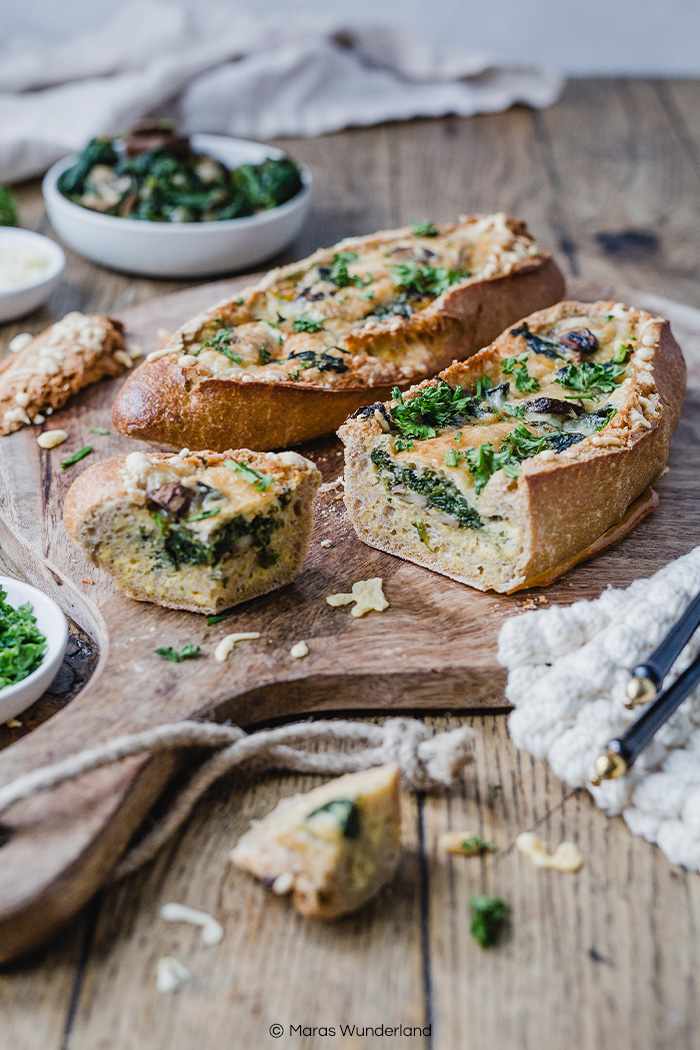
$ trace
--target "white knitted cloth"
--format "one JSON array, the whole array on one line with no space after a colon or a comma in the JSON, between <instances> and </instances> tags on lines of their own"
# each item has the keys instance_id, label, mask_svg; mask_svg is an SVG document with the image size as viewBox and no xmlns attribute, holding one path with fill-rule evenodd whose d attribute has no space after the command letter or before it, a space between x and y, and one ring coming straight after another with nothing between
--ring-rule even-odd
<instances>
[{"instance_id":1,"label":"white knitted cloth","mask_svg":"<svg viewBox=\"0 0 700 1050\"><path fill-rule=\"evenodd\" d=\"M618 735L643 709L627 710L624 705L629 671L647 657L700 589L700 546L647 579L636 580L628 589L607 589L598 599L525 613L505 621L499 636L499 660L508 670L506 697L515 707L509 718L510 735L516 747L548 761L555 774L571 786L587 786L598 806L611 815L622 814L633 833L659 845L672 863L700 871L700 687L680 706L626 776L593 787L588 779L598 755L610 739ZM688 665L700 649L700 630L682 653L667 680L667 685Z\"/></svg>"}]
</instances>

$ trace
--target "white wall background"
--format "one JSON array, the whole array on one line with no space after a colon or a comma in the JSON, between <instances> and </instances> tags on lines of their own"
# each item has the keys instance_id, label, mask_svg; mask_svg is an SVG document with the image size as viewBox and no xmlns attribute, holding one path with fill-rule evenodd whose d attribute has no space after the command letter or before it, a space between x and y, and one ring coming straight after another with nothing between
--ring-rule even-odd
<instances>
[{"instance_id":1,"label":"white wall background","mask_svg":"<svg viewBox=\"0 0 700 1050\"><path fill-rule=\"evenodd\" d=\"M700 76L700 0L216 0L230 8L232 19L240 9L289 15L295 12L333 14L351 21L401 21L405 28L476 51L489 51L513 61L537 62L554 66L571 75ZM69 36L81 29L95 27L105 22L120 0L0 0L0 39L15 35L51 39ZM208 0L171 0L193 6Z\"/></svg>"}]
</instances>

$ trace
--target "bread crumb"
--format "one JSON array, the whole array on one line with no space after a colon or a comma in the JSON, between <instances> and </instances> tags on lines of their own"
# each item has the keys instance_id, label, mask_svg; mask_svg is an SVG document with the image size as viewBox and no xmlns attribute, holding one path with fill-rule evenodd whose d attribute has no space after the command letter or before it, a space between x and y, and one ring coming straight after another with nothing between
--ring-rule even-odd
<instances>
[{"instance_id":1,"label":"bread crumb","mask_svg":"<svg viewBox=\"0 0 700 1050\"><path fill-rule=\"evenodd\" d=\"M178 903L165 903L160 910L161 918L167 921L176 922L186 922L201 927L203 943L211 946L218 944L222 941L224 934L223 926L211 915Z\"/></svg>"},{"instance_id":2,"label":"bread crumb","mask_svg":"<svg viewBox=\"0 0 700 1050\"><path fill-rule=\"evenodd\" d=\"M290 656L295 659L299 659L305 657L309 654L309 649L307 643L302 640L292 646L290 650Z\"/></svg>"},{"instance_id":3,"label":"bread crumb","mask_svg":"<svg viewBox=\"0 0 700 1050\"><path fill-rule=\"evenodd\" d=\"M87 585L93 585L93 580L89 578L81 578L81 582Z\"/></svg>"},{"instance_id":4,"label":"bread crumb","mask_svg":"<svg viewBox=\"0 0 700 1050\"><path fill-rule=\"evenodd\" d=\"M44 449L51 449L65 442L68 438L68 433L61 429L45 431L37 437L37 444Z\"/></svg>"},{"instance_id":5,"label":"bread crumb","mask_svg":"<svg viewBox=\"0 0 700 1050\"><path fill-rule=\"evenodd\" d=\"M335 490L344 485L344 479L343 475L339 475L334 481L321 484L318 490L319 493L323 493Z\"/></svg>"},{"instance_id":6,"label":"bread crumb","mask_svg":"<svg viewBox=\"0 0 700 1050\"><path fill-rule=\"evenodd\" d=\"M18 353L33 340L34 336L30 333L26 332L22 332L14 336L9 343L8 348L11 353Z\"/></svg>"},{"instance_id":7,"label":"bread crumb","mask_svg":"<svg viewBox=\"0 0 700 1050\"><path fill-rule=\"evenodd\" d=\"M382 590L383 578L374 578L367 580L360 580L353 584L351 593L340 593L328 595L325 600L332 607L344 606L354 602L355 605L351 612L352 617L359 618L371 611L381 612L387 608L389 604Z\"/></svg>"},{"instance_id":8,"label":"bread crumb","mask_svg":"<svg viewBox=\"0 0 700 1050\"><path fill-rule=\"evenodd\" d=\"M438 846L444 852L469 856L479 855L492 850L492 843L483 841L478 835L468 832L446 832L439 837Z\"/></svg>"},{"instance_id":9,"label":"bread crumb","mask_svg":"<svg viewBox=\"0 0 700 1050\"><path fill-rule=\"evenodd\" d=\"M260 639L260 634L257 632L249 632L247 633L233 633L225 636L218 644L215 650L214 657L216 661L224 663L233 649L235 644L241 641Z\"/></svg>"},{"instance_id":10,"label":"bread crumb","mask_svg":"<svg viewBox=\"0 0 700 1050\"><path fill-rule=\"evenodd\" d=\"M172 956L165 956L157 960L157 967L156 986L158 991L162 993L171 993L177 991L189 981L192 975L189 969Z\"/></svg>"},{"instance_id":11,"label":"bread crumb","mask_svg":"<svg viewBox=\"0 0 700 1050\"><path fill-rule=\"evenodd\" d=\"M284 872L276 877L270 888L277 895L284 896L291 892L294 884L294 876L289 872Z\"/></svg>"},{"instance_id":12,"label":"bread crumb","mask_svg":"<svg viewBox=\"0 0 700 1050\"><path fill-rule=\"evenodd\" d=\"M11 729L18 728L22 728L22 722L15 718L13 718L6 722L6 727Z\"/></svg>"},{"instance_id":13,"label":"bread crumb","mask_svg":"<svg viewBox=\"0 0 700 1050\"><path fill-rule=\"evenodd\" d=\"M325 549L329 549L332 545L332 541L328 539L325 539L320 542L320 546Z\"/></svg>"},{"instance_id":14,"label":"bread crumb","mask_svg":"<svg viewBox=\"0 0 700 1050\"><path fill-rule=\"evenodd\" d=\"M163 327L158 327L156 333L158 339L162 341L170 337L172 333L167 329Z\"/></svg>"},{"instance_id":15,"label":"bread crumb","mask_svg":"<svg viewBox=\"0 0 700 1050\"><path fill-rule=\"evenodd\" d=\"M571 842L564 842L559 845L553 855L549 851L549 847L537 836L530 832L523 832L517 838L515 844L517 849L532 860L535 866L567 873L576 873L581 869L584 863L584 859L578 846Z\"/></svg>"}]
</instances>

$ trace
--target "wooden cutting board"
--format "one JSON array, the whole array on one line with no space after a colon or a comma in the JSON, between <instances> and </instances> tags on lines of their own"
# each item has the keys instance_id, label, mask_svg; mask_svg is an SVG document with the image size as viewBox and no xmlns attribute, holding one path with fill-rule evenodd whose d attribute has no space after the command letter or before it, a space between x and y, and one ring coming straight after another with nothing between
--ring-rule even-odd
<instances>
[{"instance_id":1,"label":"wooden cutting board","mask_svg":"<svg viewBox=\"0 0 700 1050\"><path fill-rule=\"evenodd\" d=\"M108 577L87 563L67 539L60 514L66 490L80 471L95 460L144 446L122 437L111 428L110 411L119 380L96 384L51 418L49 426L65 428L71 438L57 450L41 451L36 444L36 428L26 428L0 441L0 542L29 580L48 592L97 643L101 654L95 673L81 694L51 719L0 754L0 783L117 735L186 718L230 719L244 725L320 712L503 708L504 675L496 660L497 635L504 618L521 610L530 595L510 597L484 594L359 544L347 521L340 487L318 496L313 540L303 571L294 585L241 606L226 620L208 628L205 617L135 602L116 592ZM11 809L0 820L0 962L28 950L74 914L104 881L175 768L175 761L162 758L133 760L95 773ZM542 593L549 604L597 596L606 585L624 586L700 543L700 311L652 296L618 290L616 297L668 316L689 363L689 391L681 423L673 443L669 473L659 481L660 506L626 541L597 560L580 567ZM247 285L250 276L189 289L124 311L129 338L150 351L160 342L159 328L173 329L194 313ZM324 598L334 590L349 590L355 580L381 576L391 608L356 621L346 608L332 609ZM334 437L304 448L330 482L342 474L342 453ZM236 647L225 665L212 660L215 643L230 631L259 631L261 639ZM177 646L199 642L206 657L175 665L153 653L156 645ZM59 461L89 443L95 450L89 458L63 472ZM304 660L291 660L289 648L303 638L311 651ZM573 288L570 294L593 299L602 289ZM90 433L93 427L110 427L109 437Z\"/></svg>"}]
</instances>

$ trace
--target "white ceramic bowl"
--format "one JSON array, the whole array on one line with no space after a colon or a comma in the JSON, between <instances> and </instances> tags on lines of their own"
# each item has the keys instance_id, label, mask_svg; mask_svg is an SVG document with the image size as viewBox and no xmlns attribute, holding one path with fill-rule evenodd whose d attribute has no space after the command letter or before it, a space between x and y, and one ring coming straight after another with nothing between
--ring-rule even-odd
<instances>
[{"instance_id":1,"label":"white ceramic bowl","mask_svg":"<svg viewBox=\"0 0 700 1050\"><path fill-rule=\"evenodd\" d=\"M160 277L183 278L209 276L253 267L280 251L292 241L302 227L310 206L312 178L307 168L301 167L303 188L295 197L280 206L249 217L209 222L162 223L103 215L71 202L60 193L57 187L58 177L77 160L75 155L58 162L50 168L43 181L43 194L49 218L62 240L80 254L105 266L135 274ZM210 154L231 168L244 163L258 164L268 157L278 158L285 155L282 151L251 141L205 134L191 135L194 150Z\"/></svg>"},{"instance_id":2,"label":"white ceramic bowl","mask_svg":"<svg viewBox=\"0 0 700 1050\"><path fill-rule=\"evenodd\" d=\"M65 256L60 246L47 237L24 229L9 227L0 227L0 247L4 244L23 246L38 256L43 255L46 260L46 267L35 281L24 286L7 290L0 290L0 322L6 322L20 317L35 309L46 301L58 282L65 265Z\"/></svg>"},{"instance_id":3,"label":"white ceramic bowl","mask_svg":"<svg viewBox=\"0 0 700 1050\"><path fill-rule=\"evenodd\" d=\"M42 662L38 668L20 682L0 689L0 723L8 721L28 708L46 691L61 666L68 636L68 628L66 617L56 603L41 591L28 584L11 578L0 576L0 585L7 593L7 600L15 608L27 602L31 603L39 629L47 639L47 648Z\"/></svg>"}]
</instances>

